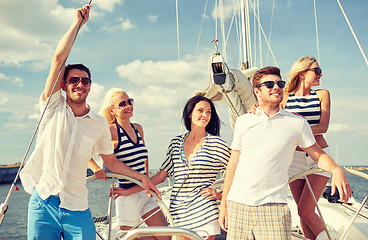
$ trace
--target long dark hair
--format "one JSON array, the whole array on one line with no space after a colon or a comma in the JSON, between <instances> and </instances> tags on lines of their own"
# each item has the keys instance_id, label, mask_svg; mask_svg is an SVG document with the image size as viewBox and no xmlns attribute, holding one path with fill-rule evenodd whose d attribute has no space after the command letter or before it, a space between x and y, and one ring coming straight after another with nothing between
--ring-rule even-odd
<instances>
[{"instance_id":1,"label":"long dark hair","mask_svg":"<svg viewBox=\"0 0 368 240\"><path fill-rule=\"evenodd\" d=\"M201 95L196 95L188 100L183 110L182 119L183 122L185 126L188 131L191 131L191 118L189 117L197 103L201 101L204 101L209 103L211 107L211 117L209 122L206 127L206 131L212 135L219 136L220 136L220 128L221 122L214 105L212 101L209 99Z\"/></svg>"}]
</instances>

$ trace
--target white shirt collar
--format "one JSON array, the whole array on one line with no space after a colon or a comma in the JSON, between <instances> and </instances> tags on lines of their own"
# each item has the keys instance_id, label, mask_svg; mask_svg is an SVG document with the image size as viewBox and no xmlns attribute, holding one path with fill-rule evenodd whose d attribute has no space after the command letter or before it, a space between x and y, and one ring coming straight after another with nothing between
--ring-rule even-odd
<instances>
[{"instance_id":1,"label":"white shirt collar","mask_svg":"<svg viewBox=\"0 0 368 240\"><path fill-rule=\"evenodd\" d=\"M277 116L279 114L283 115L287 115L289 113L280 107L278 112L271 116L268 116L270 117ZM257 116L264 115L268 117L264 112L265 111L262 111L259 107L259 105L256 109L256 114Z\"/></svg>"}]
</instances>

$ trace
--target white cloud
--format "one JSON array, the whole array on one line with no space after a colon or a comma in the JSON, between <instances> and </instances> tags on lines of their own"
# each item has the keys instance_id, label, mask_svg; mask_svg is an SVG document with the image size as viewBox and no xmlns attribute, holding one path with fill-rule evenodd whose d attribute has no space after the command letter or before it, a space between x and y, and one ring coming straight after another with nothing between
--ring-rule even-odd
<instances>
[{"instance_id":1,"label":"white cloud","mask_svg":"<svg viewBox=\"0 0 368 240\"><path fill-rule=\"evenodd\" d=\"M124 21L123 19L120 25L120 26L123 30L127 30L133 28L134 26L131 22L131 20L129 19L125 19Z\"/></svg>"},{"instance_id":2,"label":"white cloud","mask_svg":"<svg viewBox=\"0 0 368 240\"><path fill-rule=\"evenodd\" d=\"M99 112L104 96L105 92L104 90L105 88L104 86L97 83L92 83L90 92L87 99L88 103L91 107L94 112Z\"/></svg>"},{"instance_id":3,"label":"white cloud","mask_svg":"<svg viewBox=\"0 0 368 240\"><path fill-rule=\"evenodd\" d=\"M4 79L5 80L10 80L10 77L9 77L2 73L0 73L0 80Z\"/></svg>"},{"instance_id":4,"label":"white cloud","mask_svg":"<svg viewBox=\"0 0 368 240\"><path fill-rule=\"evenodd\" d=\"M163 108L177 107L177 99L178 94L179 94L177 90L166 88L161 86L149 85L138 95L136 97L141 102L139 103L143 105L151 108L153 107L162 109Z\"/></svg>"},{"instance_id":5,"label":"white cloud","mask_svg":"<svg viewBox=\"0 0 368 240\"><path fill-rule=\"evenodd\" d=\"M116 70L119 76L119 77L127 79L131 82L139 86L144 86L148 84L160 85L172 88L172 87L189 89L188 88L200 90L204 88L206 83L202 79L208 79L207 61L208 55L202 55L197 57L187 56L180 61L159 61L155 62L150 60L145 61L137 60L127 64L118 66Z\"/></svg>"},{"instance_id":6,"label":"white cloud","mask_svg":"<svg viewBox=\"0 0 368 240\"><path fill-rule=\"evenodd\" d=\"M92 89L88 97L88 103L91 107L94 112L98 113L101 107L102 102L104 97L105 92L104 90L104 86L96 84L95 83L92 87Z\"/></svg>"},{"instance_id":7,"label":"white cloud","mask_svg":"<svg viewBox=\"0 0 368 240\"><path fill-rule=\"evenodd\" d=\"M8 98L6 97L2 99L0 99L0 105L6 104L8 102Z\"/></svg>"},{"instance_id":8,"label":"white cloud","mask_svg":"<svg viewBox=\"0 0 368 240\"><path fill-rule=\"evenodd\" d=\"M227 19L232 19L234 12L239 6L238 1L230 0L227 1L225 1L225 9L223 6L223 2L221 1L220 0L219 5L216 10L216 7L213 7L212 14L213 19L225 19L225 15Z\"/></svg>"},{"instance_id":9,"label":"white cloud","mask_svg":"<svg viewBox=\"0 0 368 240\"><path fill-rule=\"evenodd\" d=\"M5 0L7 4L2 4L0 11L0 37L0 64L13 65L20 65L27 62L31 68L43 69L48 65L56 43L73 19L74 9L66 9L59 5L57 0L41 1L32 0L26 1L22 1L20 6L19 1Z\"/></svg>"},{"instance_id":10,"label":"white cloud","mask_svg":"<svg viewBox=\"0 0 368 240\"><path fill-rule=\"evenodd\" d=\"M153 23L157 22L158 17L159 16L150 14L148 17L149 21Z\"/></svg>"},{"instance_id":11,"label":"white cloud","mask_svg":"<svg viewBox=\"0 0 368 240\"><path fill-rule=\"evenodd\" d=\"M0 80L3 80L1 79L11 82L13 84L17 85L21 87L23 86L23 79L18 77L11 77L4 75L6 74L0 73Z\"/></svg>"},{"instance_id":12,"label":"white cloud","mask_svg":"<svg viewBox=\"0 0 368 240\"><path fill-rule=\"evenodd\" d=\"M123 5L124 1L122 0L94 0L92 3L92 8L95 5L101 9L105 11L112 12L113 12L115 5Z\"/></svg>"},{"instance_id":13,"label":"white cloud","mask_svg":"<svg viewBox=\"0 0 368 240\"><path fill-rule=\"evenodd\" d=\"M15 77L14 81L12 82L20 86L21 88L23 85L23 79L19 78L20 77Z\"/></svg>"},{"instance_id":14,"label":"white cloud","mask_svg":"<svg viewBox=\"0 0 368 240\"><path fill-rule=\"evenodd\" d=\"M38 101L38 97L26 96L22 94L17 94L6 92L0 91L1 100L2 112L6 113L4 116L4 124L0 127L4 127L1 129L13 129L14 132L28 130L35 128L35 121L29 121L29 116L35 114L39 114L39 110L34 110L34 103Z\"/></svg>"},{"instance_id":15,"label":"white cloud","mask_svg":"<svg viewBox=\"0 0 368 240\"><path fill-rule=\"evenodd\" d=\"M39 120L40 116L40 114L34 113L36 114L32 114L28 116L29 119L38 120Z\"/></svg>"},{"instance_id":16,"label":"white cloud","mask_svg":"<svg viewBox=\"0 0 368 240\"><path fill-rule=\"evenodd\" d=\"M116 31L122 30L124 31L130 29L135 28L135 24L132 23L130 19L119 18L119 22L121 22L117 25L112 26L108 24L106 24L101 28L107 32L116 33Z\"/></svg>"},{"instance_id":17,"label":"white cloud","mask_svg":"<svg viewBox=\"0 0 368 240\"><path fill-rule=\"evenodd\" d=\"M354 129L347 125L341 124L331 124L329 127L328 132L335 133L348 133L353 131Z\"/></svg>"}]
</instances>

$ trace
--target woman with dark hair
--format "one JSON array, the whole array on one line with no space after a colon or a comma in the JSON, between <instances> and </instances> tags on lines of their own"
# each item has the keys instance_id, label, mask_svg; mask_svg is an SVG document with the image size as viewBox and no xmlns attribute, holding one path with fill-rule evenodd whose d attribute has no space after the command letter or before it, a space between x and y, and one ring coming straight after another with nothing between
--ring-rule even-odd
<instances>
[{"instance_id":1,"label":"woman with dark hair","mask_svg":"<svg viewBox=\"0 0 368 240\"><path fill-rule=\"evenodd\" d=\"M219 211L216 201L221 199L221 194L209 188L214 182L219 172L226 169L227 162L230 156L230 149L226 142L219 137L220 129L220 121L212 101L200 95L197 95L188 100L184 108L182 118L184 124L188 132L182 135L177 136L172 139L167 152L166 159L160 168L160 172L155 175L151 179L154 184L162 183L168 175L176 177L170 199L170 211L176 226L197 231L199 235L205 236L210 235L209 239L215 239L215 235L220 233L220 227L217 220ZM113 194L121 195L133 193L115 192ZM187 239L180 236L179 239Z\"/></svg>"},{"instance_id":2,"label":"woman with dark hair","mask_svg":"<svg viewBox=\"0 0 368 240\"><path fill-rule=\"evenodd\" d=\"M212 135L219 136L220 134L220 119L218 116L214 106L213 102L207 98L201 95L197 95L188 100L188 101L183 111L182 120L183 121L185 126L188 131L191 131L192 122L191 117L192 112L198 102L203 101L207 102L210 106L211 111L212 111L210 120L205 128L206 132L207 132Z\"/></svg>"}]
</instances>

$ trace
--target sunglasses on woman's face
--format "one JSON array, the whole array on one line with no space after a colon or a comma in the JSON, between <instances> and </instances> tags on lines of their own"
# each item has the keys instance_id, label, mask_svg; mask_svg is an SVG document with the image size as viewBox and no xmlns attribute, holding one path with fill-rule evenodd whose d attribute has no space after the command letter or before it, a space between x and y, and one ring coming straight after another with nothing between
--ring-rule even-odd
<instances>
[{"instance_id":1,"label":"sunglasses on woman's face","mask_svg":"<svg viewBox=\"0 0 368 240\"><path fill-rule=\"evenodd\" d=\"M87 87L91 85L91 79L87 77L72 77L68 80L69 84L76 85L78 85L81 81L82 83L85 87Z\"/></svg>"},{"instance_id":2,"label":"sunglasses on woman's face","mask_svg":"<svg viewBox=\"0 0 368 240\"><path fill-rule=\"evenodd\" d=\"M262 86L263 85L265 85L267 88L272 89L276 83L279 88L284 88L286 83L285 81L281 80L276 82L272 81L267 81L263 82L260 84L256 86L258 88Z\"/></svg>"},{"instance_id":3,"label":"sunglasses on woman's face","mask_svg":"<svg viewBox=\"0 0 368 240\"><path fill-rule=\"evenodd\" d=\"M314 70L316 76L323 74L322 73L322 69L318 67L313 68L307 69L307 71L312 70Z\"/></svg>"},{"instance_id":4,"label":"sunglasses on woman's face","mask_svg":"<svg viewBox=\"0 0 368 240\"><path fill-rule=\"evenodd\" d=\"M133 106L134 100L131 98L126 101L125 100L120 102L118 105L118 107L124 108L125 107L128 105Z\"/></svg>"}]
</instances>

